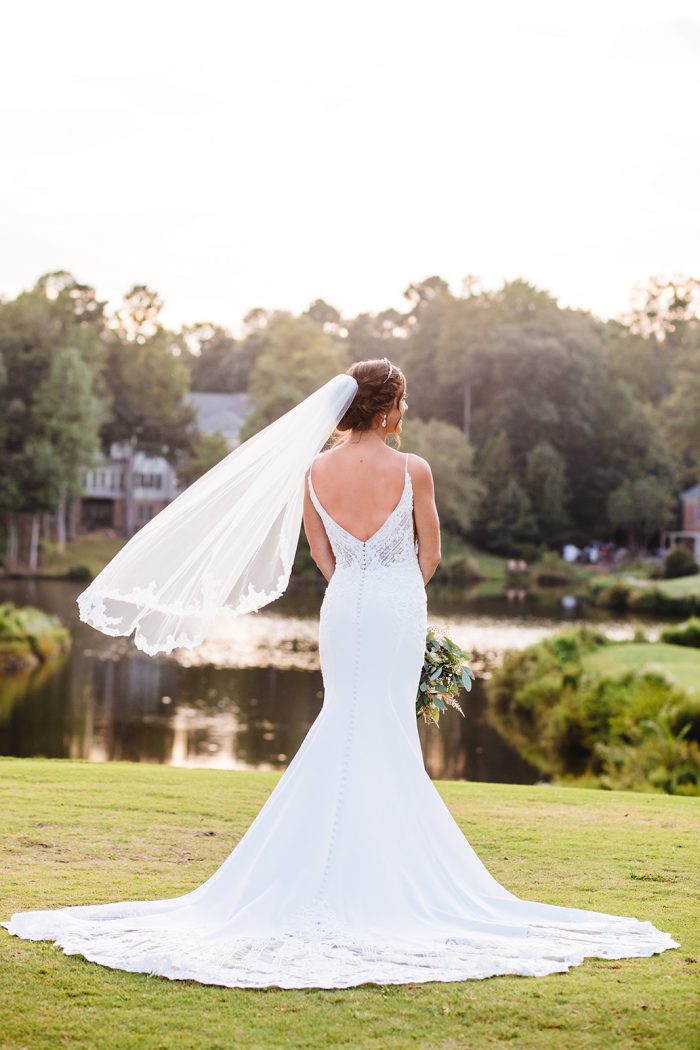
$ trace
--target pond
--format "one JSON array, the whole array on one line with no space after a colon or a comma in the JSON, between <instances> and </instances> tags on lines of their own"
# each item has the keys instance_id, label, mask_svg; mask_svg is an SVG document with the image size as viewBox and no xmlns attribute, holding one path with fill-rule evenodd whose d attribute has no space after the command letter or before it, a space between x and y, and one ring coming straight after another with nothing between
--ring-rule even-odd
<instances>
[{"instance_id":1,"label":"pond","mask_svg":"<svg viewBox=\"0 0 700 1050\"><path fill-rule=\"evenodd\" d=\"M85 585L61 580L7 580L0 582L0 598L58 614L72 633L72 651L62 664L22 675L0 677L0 755L65 757L101 761L123 760L230 769L283 769L290 762L323 704L323 686L318 657L318 617L323 591L317 587L293 583L283 597L257 613L232 620L197 650L179 650L166 657L149 657L138 651L130 640L109 638L79 621L75 599ZM474 657L475 670L493 665L507 649L517 649L537 640L571 620L592 614L558 595L473 596L429 585L429 624L442 627ZM432 778L523 783L537 782L538 774L486 721L483 681L477 681L471 694L463 694L464 719L452 709L442 718L440 727L418 724L426 767ZM605 632L617 637L632 637L636 622L604 618ZM653 637L655 627L646 622L645 629Z\"/></svg>"}]
</instances>

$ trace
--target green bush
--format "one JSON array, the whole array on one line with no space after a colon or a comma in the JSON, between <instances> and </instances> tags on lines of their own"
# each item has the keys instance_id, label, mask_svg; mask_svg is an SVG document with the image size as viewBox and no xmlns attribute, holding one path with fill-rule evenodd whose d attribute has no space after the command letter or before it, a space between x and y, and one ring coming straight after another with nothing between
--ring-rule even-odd
<instances>
[{"instance_id":1,"label":"green bush","mask_svg":"<svg viewBox=\"0 0 700 1050\"><path fill-rule=\"evenodd\" d=\"M57 616L47 614L31 606L17 607L10 602L0 604L0 671L7 672L18 670L23 666L30 666L39 661L45 661L68 650L70 643L70 635Z\"/></svg>"},{"instance_id":2,"label":"green bush","mask_svg":"<svg viewBox=\"0 0 700 1050\"><path fill-rule=\"evenodd\" d=\"M662 603L662 596L660 591L655 587L645 587L631 590L628 599L628 611L644 613L651 613L659 611Z\"/></svg>"},{"instance_id":3,"label":"green bush","mask_svg":"<svg viewBox=\"0 0 700 1050\"><path fill-rule=\"evenodd\" d=\"M463 553L457 553L443 558L440 563L434 575L435 581L453 584L465 584L478 582L483 578L476 559Z\"/></svg>"},{"instance_id":4,"label":"green bush","mask_svg":"<svg viewBox=\"0 0 700 1050\"><path fill-rule=\"evenodd\" d=\"M693 554L686 548L677 544L668 553L665 558L664 565L665 578L676 578L698 574L700 568Z\"/></svg>"},{"instance_id":5,"label":"green bush","mask_svg":"<svg viewBox=\"0 0 700 1050\"><path fill-rule=\"evenodd\" d=\"M615 790L660 791L670 794L700 795L700 749L696 741L688 739L688 726L675 730L670 723L672 716L666 708L662 708L654 719L647 719L632 728L626 742L600 743L596 745L597 756L601 764L600 779L602 786Z\"/></svg>"},{"instance_id":6,"label":"green bush","mask_svg":"<svg viewBox=\"0 0 700 1050\"><path fill-rule=\"evenodd\" d=\"M700 648L700 618L693 617L684 624L664 629L661 635L661 641L673 644L696 648Z\"/></svg>"},{"instance_id":7,"label":"green bush","mask_svg":"<svg viewBox=\"0 0 700 1050\"><path fill-rule=\"evenodd\" d=\"M631 592L629 586L618 580L613 583L607 590L605 594L606 602L607 606L612 610L623 611L628 609L630 602Z\"/></svg>"},{"instance_id":8,"label":"green bush","mask_svg":"<svg viewBox=\"0 0 700 1050\"><path fill-rule=\"evenodd\" d=\"M601 645L614 644L585 626L558 634L509 656L486 683L490 719L523 756L546 775L566 779L574 777L597 781L601 786L659 790L690 794L700 793L700 698L682 691L661 674L627 672L614 678L585 668L583 657Z\"/></svg>"},{"instance_id":9,"label":"green bush","mask_svg":"<svg viewBox=\"0 0 700 1050\"><path fill-rule=\"evenodd\" d=\"M533 569L533 578L540 587L555 587L569 585L574 575L571 565L565 561L554 551L546 551L541 556L538 562Z\"/></svg>"},{"instance_id":10,"label":"green bush","mask_svg":"<svg viewBox=\"0 0 700 1050\"><path fill-rule=\"evenodd\" d=\"M90 568L83 564L77 564L69 567L66 574L68 579L76 581L91 581L93 578L93 574Z\"/></svg>"}]
</instances>

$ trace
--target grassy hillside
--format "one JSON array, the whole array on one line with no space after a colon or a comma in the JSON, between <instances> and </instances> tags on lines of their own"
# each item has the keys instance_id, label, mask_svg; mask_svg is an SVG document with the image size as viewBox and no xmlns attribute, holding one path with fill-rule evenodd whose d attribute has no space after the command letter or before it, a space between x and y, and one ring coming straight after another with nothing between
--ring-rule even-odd
<instances>
[{"instance_id":1,"label":"grassy hillside","mask_svg":"<svg viewBox=\"0 0 700 1050\"><path fill-rule=\"evenodd\" d=\"M648 671L657 671L663 674L676 685L692 693L700 693L700 650L663 643L645 643L623 642L618 644L603 647L585 657L584 666L606 675L618 675L630 670L640 673Z\"/></svg>"},{"instance_id":2,"label":"grassy hillside","mask_svg":"<svg viewBox=\"0 0 700 1050\"><path fill-rule=\"evenodd\" d=\"M692 916L700 885L699 802L690 798L559 788L435 782L453 815L494 876L523 898L646 918L681 942L681 948L645 959L590 960L568 972L543 978L497 977L482 981L384 987L373 985L338 991L233 990L114 971L65 954L48 942L25 942L0 930L0 1001L7 1004L2 1021L3 1048L93 1047L128 1048L315 1048L463 1050L495 1047L568 1049L636 1046L672 1050L698 1045L700 1029L690 1006L700 970L700 931ZM1 847L5 871L0 918L22 909L173 896L195 887L213 872L246 830L280 774L175 769L124 763L102 765L69 761L0 759Z\"/></svg>"}]
</instances>

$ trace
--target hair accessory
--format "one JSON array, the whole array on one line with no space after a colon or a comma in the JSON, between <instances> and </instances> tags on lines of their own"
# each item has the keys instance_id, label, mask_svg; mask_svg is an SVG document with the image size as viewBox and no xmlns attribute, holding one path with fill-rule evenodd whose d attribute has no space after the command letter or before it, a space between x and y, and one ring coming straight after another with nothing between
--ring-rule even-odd
<instances>
[{"instance_id":1,"label":"hair accessory","mask_svg":"<svg viewBox=\"0 0 700 1050\"><path fill-rule=\"evenodd\" d=\"M387 375L385 379L385 383L392 376L393 366L387 357L384 357L382 360L386 362L389 368Z\"/></svg>"}]
</instances>

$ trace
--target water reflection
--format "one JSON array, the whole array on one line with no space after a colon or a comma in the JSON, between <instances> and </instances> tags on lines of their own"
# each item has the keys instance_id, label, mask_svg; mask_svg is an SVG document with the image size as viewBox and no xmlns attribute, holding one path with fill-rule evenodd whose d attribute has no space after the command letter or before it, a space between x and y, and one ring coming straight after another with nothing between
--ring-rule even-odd
<instances>
[{"instance_id":1,"label":"water reflection","mask_svg":"<svg viewBox=\"0 0 700 1050\"><path fill-rule=\"evenodd\" d=\"M283 769L295 754L323 704L323 685L318 660L318 614L322 592L307 587L293 590L262 612L218 623L210 639L196 651L183 650L162 658L151 658L137 651L130 640L108 638L79 621L75 599L82 586L64 581L10 581L0 585L0 599L35 605L61 616L72 632L73 648L62 662L23 675L0 679L0 755L84 758L95 761L124 760L231 769ZM420 722L419 728L427 770L432 777L530 783L537 778L535 772L484 720L484 695L479 681L464 702L465 719L450 711L439 730ZM505 649L522 647L552 631L571 611L562 610L557 618L537 608L525 613L487 599L478 608L466 609L463 593L459 603L449 593L431 602L429 621L444 628L466 649L495 657ZM608 630L632 634L632 623L608 624Z\"/></svg>"}]
</instances>

